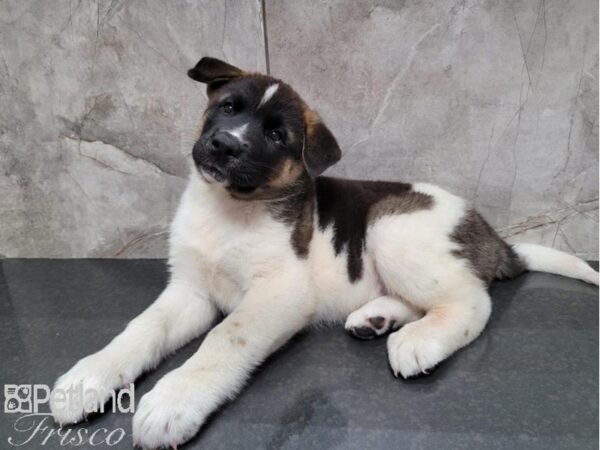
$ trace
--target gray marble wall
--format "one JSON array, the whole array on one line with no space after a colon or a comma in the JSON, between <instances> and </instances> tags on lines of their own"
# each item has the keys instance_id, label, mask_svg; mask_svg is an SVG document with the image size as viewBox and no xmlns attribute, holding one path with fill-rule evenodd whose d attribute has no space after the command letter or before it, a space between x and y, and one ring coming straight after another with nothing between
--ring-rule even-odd
<instances>
[{"instance_id":1,"label":"gray marble wall","mask_svg":"<svg viewBox=\"0 0 600 450\"><path fill-rule=\"evenodd\" d=\"M221 1L0 0L0 169L0 253L5 256L42 257L165 257L166 229L187 175L189 157L201 109L206 101L203 89L184 74L203 55L218 56L246 69L266 71L289 81L322 116L341 142L345 157L330 173L341 176L435 182L470 199L508 240L542 243L592 259L598 259L598 3L593 0L465 0L425 2L402 0L326 1L264 0Z\"/></svg>"}]
</instances>

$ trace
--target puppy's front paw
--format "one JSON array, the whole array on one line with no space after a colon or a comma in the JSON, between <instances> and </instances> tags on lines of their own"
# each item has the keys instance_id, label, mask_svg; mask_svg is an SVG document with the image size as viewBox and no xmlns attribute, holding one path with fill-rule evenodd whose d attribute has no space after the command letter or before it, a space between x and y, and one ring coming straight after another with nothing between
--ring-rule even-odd
<instances>
[{"instance_id":1,"label":"puppy's front paw","mask_svg":"<svg viewBox=\"0 0 600 450\"><path fill-rule=\"evenodd\" d=\"M147 450L148 449L165 448L170 447L175 448L191 439L197 432L214 407L210 397L199 385L189 378L174 371L162 378L151 391L142 397L133 419L133 444Z\"/></svg>"},{"instance_id":2,"label":"puppy's front paw","mask_svg":"<svg viewBox=\"0 0 600 450\"><path fill-rule=\"evenodd\" d=\"M77 423L85 418L88 413L99 411L101 406L106 402L115 390L123 386L127 380L115 369L115 365L111 358L100 352L84 358L79 361L67 372L56 380L50 400L50 408L55 421L61 425Z\"/></svg>"},{"instance_id":3,"label":"puppy's front paw","mask_svg":"<svg viewBox=\"0 0 600 450\"><path fill-rule=\"evenodd\" d=\"M425 374L448 356L444 343L439 341L437 338L427 334L419 332L409 324L398 331L390 335L387 342L388 357L392 370L396 376L401 375L405 378L414 377L418 375Z\"/></svg>"}]
</instances>

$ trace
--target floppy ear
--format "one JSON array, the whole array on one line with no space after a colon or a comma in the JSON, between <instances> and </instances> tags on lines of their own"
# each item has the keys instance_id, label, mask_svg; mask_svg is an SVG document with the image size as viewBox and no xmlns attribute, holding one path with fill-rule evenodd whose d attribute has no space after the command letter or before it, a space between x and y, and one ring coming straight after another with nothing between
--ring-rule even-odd
<instances>
[{"instance_id":1,"label":"floppy ear","mask_svg":"<svg viewBox=\"0 0 600 450\"><path fill-rule=\"evenodd\" d=\"M305 111L305 139L302 157L308 172L311 177L315 177L319 175L329 167L336 163L341 157L341 151L335 138L331 132L325 125L317 114L310 110Z\"/></svg>"},{"instance_id":2,"label":"floppy ear","mask_svg":"<svg viewBox=\"0 0 600 450\"><path fill-rule=\"evenodd\" d=\"M245 73L240 69L236 67L217 59L209 57L204 57L197 63L195 67L191 69L187 72L188 76L194 80L207 84L207 90L208 94L232 79L242 76Z\"/></svg>"}]
</instances>

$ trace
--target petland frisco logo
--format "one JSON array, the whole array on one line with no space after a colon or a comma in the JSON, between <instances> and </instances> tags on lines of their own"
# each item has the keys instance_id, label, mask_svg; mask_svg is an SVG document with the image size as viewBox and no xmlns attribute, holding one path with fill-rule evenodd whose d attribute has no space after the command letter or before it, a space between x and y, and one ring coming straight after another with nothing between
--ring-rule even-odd
<instances>
[{"instance_id":1,"label":"petland frisco logo","mask_svg":"<svg viewBox=\"0 0 600 450\"><path fill-rule=\"evenodd\" d=\"M78 446L94 446L105 445L112 446L120 442L126 434L125 429L117 428L111 431L105 428L99 428L95 430L63 428L56 429L53 425L51 414L39 411L51 401L55 411L71 410L76 411L83 411L87 414L105 412L107 405L111 408L112 412L133 413L135 408L134 385L130 384L117 392L113 390L99 392L93 389L84 389L81 384L73 386L66 390L56 389L52 392L49 386L41 384L25 384L19 385L9 384L4 386L4 412L12 414L17 413L23 414L16 419L13 427L16 434L8 437L8 443L13 446L19 446L36 443L40 445L45 445L53 440L63 446L69 445Z\"/></svg>"}]
</instances>

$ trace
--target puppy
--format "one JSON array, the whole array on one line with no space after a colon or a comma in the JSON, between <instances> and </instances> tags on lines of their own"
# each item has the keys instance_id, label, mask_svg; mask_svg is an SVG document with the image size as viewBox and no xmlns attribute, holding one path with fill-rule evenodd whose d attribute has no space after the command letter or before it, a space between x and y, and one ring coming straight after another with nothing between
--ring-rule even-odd
<instances>
[{"instance_id":1,"label":"puppy","mask_svg":"<svg viewBox=\"0 0 600 450\"><path fill-rule=\"evenodd\" d=\"M273 77L246 72L214 58L203 58L187 75L207 86L209 103L202 117L201 134L193 149L194 168L171 227L169 265L172 273L167 287L157 300L102 350L81 360L56 382L55 388L66 390L79 384L96 392L108 392L134 380L180 346L209 330L220 310L228 316L208 333L195 356L163 378L141 399L133 419L133 443L144 448L175 446L192 438L212 412L241 389L254 368L292 336L310 323L347 319L344 327L357 337L368 339L390 333L387 342L389 362L394 373L405 378L423 374L480 335L490 315L491 301L486 288L493 279L512 278L527 270L550 272L598 284L598 273L578 258L552 249L528 244L508 246L464 200L434 185L334 179L318 176L342 157L333 134L290 86ZM83 420L86 411L79 405L63 408L51 401L54 419L62 425Z\"/></svg>"}]
</instances>

